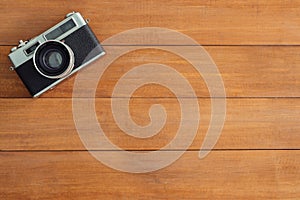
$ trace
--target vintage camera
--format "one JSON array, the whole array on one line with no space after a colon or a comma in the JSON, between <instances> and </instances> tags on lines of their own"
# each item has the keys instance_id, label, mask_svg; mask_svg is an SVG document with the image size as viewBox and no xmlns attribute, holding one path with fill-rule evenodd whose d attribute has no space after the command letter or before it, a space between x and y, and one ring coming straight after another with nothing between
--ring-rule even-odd
<instances>
[{"instance_id":1,"label":"vintage camera","mask_svg":"<svg viewBox=\"0 0 300 200\"><path fill-rule=\"evenodd\" d=\"M84 20L80 13L76 12L68 13L65 19L42 34L28 41L20 41L19 47L13 47L9 56L9 57L14 66L10 68L15 70L33 97L37 97L48 90L51 89L60 82L105 54L103 49L98 40L88 25L88 20Z\"/></svg>"}]
</instances>

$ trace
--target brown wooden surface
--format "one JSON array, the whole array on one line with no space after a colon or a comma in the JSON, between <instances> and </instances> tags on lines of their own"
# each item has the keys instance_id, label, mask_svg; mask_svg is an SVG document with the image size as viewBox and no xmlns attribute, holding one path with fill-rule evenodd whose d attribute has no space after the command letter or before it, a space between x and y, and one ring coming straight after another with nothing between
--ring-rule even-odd
<instances>
[{"instance_id":1,"label":"brown wooden surface","mask_svg":"<svg viewBox=\"0 0 300 200\"><path fill-rule=\"evenodd\" d=\"M41 98L36 100L28 99L1 99L0 103L3 107L0 113L2 119L0 122L0 149L7 150L85 150L78 136L73 119L72 110L72 99L52 98ZM298 103L298 99L290 98L284 98L280 99L227 99L227 114L224 129L215 149L300 149L300 126L299 122L300 114L300 107ZM139 139L126 135L116 124L113 118L110 104L112 99L108 98L101 98L96 100L96 110L98 115L98 119L104 131L112 142L125 149L136 150L143 150L158 149L164 146L174 137L179 125L180 119L180 108L176 98L135 98L131 100L130 105L131 116L136 123L140 125L147 125L150 121L148 114L150 106L154 104L160 104L164 106L168 115L167 122L161 132L155 136L148 139ZM210 118L210 99L202 99L198 99L200 107L201 120L197 136L193 144L189 149L199 149L207 130Z\"/></svg>"},{"instance_id":2,"label":"brown wooden surface","mask_svg":"<svg viewBox=\"0 0 300 200\"><path fill-rule=\"evenodd\" d=\"M6 152L1 153L0 157L3 162L0 166L0 173L3 178L0 179L1 187L0 199L13 199L17 196L23 199L78 199L130 199L134 198L141 199L231 199L237 198L250 199L297 199L300 191L299 167L300 157L299 151L214 151L203 160L198 160L196 152L187 152L175 163L171 166L156 172L144 174L136 174L122 173L101 165L87 152ZM9 171L12 173L4 173Z\"/></svg>"},{"instance_id":3,"label":"brown wooden surface","mask_svg":"<svg viewBox=\"0 0 300 200\"><path fill-rule=\"evenodd\" d=\"M271 0L255 1L208 1L178 0L160 1L156 0L128 1L40 1L2 0L0 4L0 17L2 21L0 29L0 199L300 199L300 106L299 102L300 98L300 47L300 1ZM116 83L125 72L140 64L151 63L160 63L168 65L180 72L192 84L200 105L201 123L194 142L179 160L171 165L158 171L144 174L123 173L105 166L90 155L83 145L76 131L72 115L72 92L75 76L63 82L53 90L36 99L26 98L30 96L16 74L7 69L11 64L7 57L10 49L21 39L28 39L41 33L61 20L65 14L73 10L80 11L84 16L91 19L91 26L98 38L102 41L122 31L140 27L162 27L177 30L193 38L205 48L217 65L224 81L227 98L227 114L224 128L220 138L213 151L206 158L199 160L198 154L208 127L210 116L210 100L207 88L202 78L187 61L172 53L156 49L154 45L146 49L133 51L119 58L111 64L99 83L96 94L96 107L98 120L111 141L126 150L142 152L159 149L172 140L179 126L180 116L179 104L173 93L161 86L147 85L137 90L133 95L130 102L130 113L136 124L145 125L149 122L148 110L152 104L162 104L168 114L167 123L160 133L148 139L137 139L124 134L114 122L110 107L112 92ZM175 41L160 45L188 45ZM106 48L127 48L121 44ZM168 149L168 151L176 151L179 149ZM146 40L142 46L148 45ZM88 97L84 93L81 98ZM99 152L105 153L111 149ZM112 160L119 156L112 156Z\"/></svg>"},{"instance_id":4,"label":"brown wooden surface","mask_svg":"<svg viewBox=\"0 0 300 200\"><path fill-rule=\"evenodd\" d=\"M31 0L27 1L17 0L14 1L4 0L0 4L1 11L0 14L2 21L0 29L0 44L11 45L15 44L20 39L27 39L42 32L53 25L63 17L67 12L75 10L80 11L87 17L92 20L92 26L99 38L105 39L115 34L132 28L145 27L164 27L180 31L195 39L201 44L235 45L246 44L252 45L261 44L265 45L272 44L300 44L299 31L300 31L299 24L300 1L272 0L266 0L254 1L250 0L242 1L233 1L221 0L217 1L171 0L165 1L157 0L145 1L147 0L138 1L134 0L126 1L87 1L89 0L63 1L58 0L50 1L38 1Z\"/></svg>"},{"instance_id":5,"label":"brown wooden surface","mask_svg":"<svg viewBox=\"0 0 300 200\"><path fill-rule=\"evenodd\" d=\"M217 65L222 76L226 90L226 97L300 97L300 82L298 77L300 77L300 56L299 58L300 47L281 46L279 47L270 46L266 47L258 46L253 47L247 46L231 46L229 47L217 46L205 48ZM161 63L172 67L178 71L189 80L195 91L198 97L209 97L209 93L203 80L190 63L176 55L168 52L150 47L150 49L141 49L126 54L115 61L107 70L104 74L98 86L96 97L111 97L113 89L116 83L124 73L136 66L147 63ZM0 88L0 97L29 97L29 94L23 85L16 73L8 70L8 68L11 64L7 57L7 55L11 47L2 47L0 50L1 65L0 72L0 83L3 87ZM68 80L57 86L56 89L44 94L43 97L72 97L72 92L75 75ZM134 94L137 97L168 97L173 96L168 91L160 87L148 85L143 92ZM108 47L113 49L128 48L123 46L119 47Z\"/></svg>"}]
</instances>

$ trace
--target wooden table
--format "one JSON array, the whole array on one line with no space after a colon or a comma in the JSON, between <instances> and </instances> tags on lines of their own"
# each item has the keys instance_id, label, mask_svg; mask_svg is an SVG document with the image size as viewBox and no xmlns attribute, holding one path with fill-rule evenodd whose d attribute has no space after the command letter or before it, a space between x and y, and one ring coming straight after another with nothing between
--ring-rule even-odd
<instances>
[{"instance_id":1,"label":"wooden table","mask_svg":"<svg viewBox=\"0 0 300 200\"><path fill-rule=\"evenodd\" d=\"M191 0L145 1L68 1L46 0L42 1L2 0L0 4L0 141L0 199L200 199L204 198L217 199L300 199L300 72L300 1L271 0L251 1L195 1ZM221 136L211 153L203 159L198 159L198 152L206 133L210 119L210 97L206 86L201 77L193 68L190 63L173 53L153 48L137 50L124 55L111 64L99 83L95 101L98 119L111 142L128 151L142 153L159 149L171 141L175 135L180 117L178 101L170 90L158 85L145 85L134 93L130 101L130 110L133 120L140 125L147 125L150 121L148 110L152 104L162 104L168 114L167 122L159 134L147 139L138 139L127 135L115 124L110 107L112 91L116 83L125 72L140 64L151 63L161 63L171 66L187 78L194 89L201 108L201 123L193 143L179 159L169 166L154 172L137 174L121 172L104 165L90 155L82 143L77 133L72 114L72 92L75 76L65 81L56 88L37 99L32 99L15 73L8 70L10 63L7 56L11 48L21 39L27 39L39 34L61 20L65 14L73 10L79 11L85 16L91 19L90 25L101 42L117 33L133 28L152 27L162 27L176 30L193 38L206 49L218 67L224 82L227 98L227 116ZM184 151L184 149L168 149L167 151ZM116 48L128 48L118 44Z\"/></svg>"}]
</instances>

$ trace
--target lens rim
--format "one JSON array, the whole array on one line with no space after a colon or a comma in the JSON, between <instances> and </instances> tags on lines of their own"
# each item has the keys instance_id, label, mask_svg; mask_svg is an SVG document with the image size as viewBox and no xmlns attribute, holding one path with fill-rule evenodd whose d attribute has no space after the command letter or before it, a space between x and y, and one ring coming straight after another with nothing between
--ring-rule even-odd
<instances>
[{"instance_id":1,"label":"lens rim","mask_svg":"<svg viewBox=\"0 0 300 200\"><path fill-rule=\"evenodd\" d=\"M74 67L74 54L72 50L69 46L62 42L57 40L49 40L40 44L36 49L33 56L33 62L36 69L41 75L47 78L53 79L57 79L62 78L68 75L72 72L72 70ZM52 68L50 72L49 66L46 65L43 61L44 56L47 54L50 49L48 49L51 44L54 46L58 46L59 48L55 49L61 54L62 58L62 66L57 69L57 70L53 69Z\"/></svg>"}]
</instances>

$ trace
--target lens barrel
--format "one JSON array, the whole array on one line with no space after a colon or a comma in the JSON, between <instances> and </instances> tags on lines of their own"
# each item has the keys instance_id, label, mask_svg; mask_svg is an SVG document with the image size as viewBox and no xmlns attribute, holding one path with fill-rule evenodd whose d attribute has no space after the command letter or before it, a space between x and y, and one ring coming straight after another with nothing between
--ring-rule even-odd
<instances>
[{"instance_id":1,"label":"lens barrel","mask_svg":"<svg viewBox=\"0 0 300 200\"><path fill-rule=\"evenodd\" d=\"M68 75L72 70L74 66L74 56L73 52L69 46L62 42L53 40L50 40L43 43L37 47L34 53L33 60L36 70L42 75L48 78L55 79L63 78L64 77Z\"/></svg>"}]
</instances>

